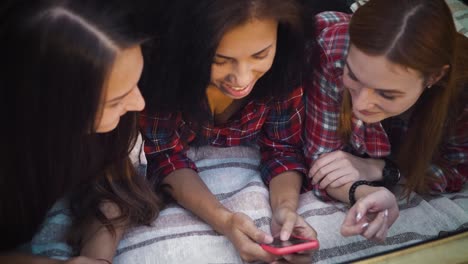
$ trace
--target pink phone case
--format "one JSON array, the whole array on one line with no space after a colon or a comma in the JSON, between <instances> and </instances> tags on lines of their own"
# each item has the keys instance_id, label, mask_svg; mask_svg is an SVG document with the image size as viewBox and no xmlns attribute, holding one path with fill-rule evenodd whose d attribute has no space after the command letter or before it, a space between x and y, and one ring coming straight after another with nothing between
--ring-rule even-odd
<instances>
[{"instance_id":1,"label":"pink phone case","mask_svg":"<svg viewBox=\"0 0 468 264\"><path fill-rule=\"evenodd\" d=\"M295 244L284 246L273 246L269 244L260 244L261 247L265 250L273 254L278 255L285 255L298 252L307 250L316 249L320 246L317 240L313 240L300 237L296 236L291 236L292 239L298 239L303 240L305 241L301 241L299 244Z\"/></svg>"}]
</instances>

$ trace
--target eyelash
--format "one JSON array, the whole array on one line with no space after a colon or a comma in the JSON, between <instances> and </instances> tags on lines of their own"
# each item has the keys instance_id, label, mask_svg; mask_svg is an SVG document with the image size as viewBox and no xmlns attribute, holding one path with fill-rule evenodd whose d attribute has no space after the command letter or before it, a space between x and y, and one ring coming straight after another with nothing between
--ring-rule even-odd
<instances>
[{"instance_id":1,"label":"eyelash","mask_svg":"<svg viewBox=\"0 0 468 264\"><path fill-rule=\"evenodd\" d=\"M256 55L252 57L255 59L260 60L265 59L268 55L268 53L266 54ZM213 62L215 65L222 66L226 64L227 64L228 60L225 60L221 62L217 62L215 59Z\"/></svg>"},{"instance_id":2,"label":"eyelash","mask_svg":"<svg viewBox=\"0 0 468 264\"><path fill-rule=\"evenodd\" d=\"M225 60L222 62L213 61L214 64L221 66L226 64L227 62L227 60Z\"/></svg>"},{"instance_id":3,"label":"eyelash","mask_svg":"<svg viewBox=\"0 0 468 264\"><path fill-rule=\"evenodd\" d=\"M268 55L268 53L264 54L260 54L253 56L254 58L260 60L265 59Z\"/></svg>"},{"instance_id":4,"label":"eyelash","mask_svg":"<svg viewBox=\"0 0 468 264\"><path fill-rule=\"evenodd\" d=\"M387 93L381 91L377 91L378 94L383 98L387 100L394 100L395 98L394 96L390 96L386 94ZM352 76L350 72L348 72L348 76L352 81L357 82L359 81L353 76L353 74Z\"/></svg>"},{"instance_id":5,"label":"eyelash","mask_svg":"<svg viewBox=\"0 0 468 264\"><path fill-rule=\"evenodd\" d=\"M393 100L396 98L393 96L386 95L386 93L381 91L377 91L378 94L383 98L387 100Z\"/></svg>"},{"instance_id":6,"label":"eyelash","mask_svg":"<svg viewBox=\"0 0 468 264\"><path fill-rule=\"evenodd\" d=\"M356 77L351 74L352 73L348 71L348 77L352 80L356 82L358 81Z\"/></svg>"},{"instance_id":7,"label":"eyelash","mask_svg":"<svg viewBox=\"0 0 468 264\"><path fill-rule=\"evenodd\" d=\"M111 105L108 106L111 108L115 108L121 105L121 101L119 101L119 102L111 104Z\"/></svg>"}]
</instances>

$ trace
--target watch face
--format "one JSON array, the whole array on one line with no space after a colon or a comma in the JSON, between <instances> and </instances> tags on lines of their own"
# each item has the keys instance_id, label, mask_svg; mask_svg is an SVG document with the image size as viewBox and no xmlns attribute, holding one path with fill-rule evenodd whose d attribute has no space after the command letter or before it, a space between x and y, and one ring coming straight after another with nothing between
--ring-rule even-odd
<instances>
[{"instance_id":1,"label":"watch face","mask_svg":"<svg viewBox=\"0 0 468 264\"><path fill-rule=\"evenodd\" d=\"M384 172L385 176L390 177L398 177L399 172L398 169L391 167L389 168L385 168Z\"/></svg>"},{"instance_id":2,"label":"watch face","mask_svg":"<svg viewBox=\"0 0 468 264\"><path fill-rule=\"evenodd\" d=\"M386 186L387 185L395 185L400 179L400 172L398 168L394 162L388 159L385 159L385 164L382 175L383 176L383 180Z\"/></svg>"}]
</instances>

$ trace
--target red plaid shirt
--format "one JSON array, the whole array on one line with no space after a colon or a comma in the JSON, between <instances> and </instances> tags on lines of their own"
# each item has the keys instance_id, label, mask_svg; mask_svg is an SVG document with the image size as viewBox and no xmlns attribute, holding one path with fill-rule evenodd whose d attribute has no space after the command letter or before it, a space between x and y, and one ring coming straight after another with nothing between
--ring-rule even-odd
<instances>
[{"instance_id":1,"label":"red plaid shirt","mask_svg":"<svg viewBox=\"0 0 468 264\"><path fill-rule=\"evenodd\" d=\"M150 115L142 113L140 122L145 140L145 151L148 162L148 177L156 182L156 184L160 184L163 178L175 170L185 168L189 168L197 171L195 164L186 156L186 152L190 145L197 137L201 137L202 142L213 146L224 147L258 144L261 154L261 162L259 168L264 181L267 185L273 177L285 171L294 170L299 172L304 176L306 172L304 158L302 150L303 142L301 134L304 115L303 93L302 87L296 89L284 100L278 100L272 99L260 101L250 101L240 110L230 118L228 122L217 126L211 121L202 124L199 135L194 132L195 128L185 120L182 113L174 113Z\"/></svg>"},{"instance_id":2,"label":"red plaid shirt","mask_svg":"<svg viewBox=\"0 0 468 264\"><path fill-rule=\"evenodd\" d=\"M351 15L335 12L324 12L316 16L318 35L318 42L320 49L320 66L314 73L314 81L304 85L306 95L305 152L307 162L310 166L321 154L338 150L343 150L359 156L368 156L374 158L382 157L390 155L391 145L396 146L400 143L406 124L395 121L398 117L388 118L385 123L392 122L392 126L385 126L394 135L400 129L400 137L393 137L391 142L386 131L381 123L365 123L353 115L351 137L349 142L343 142L338 134L339 115L342 99L343 86L342 77L349 45L348 25ZM458 121L457 136L446 140L442 149L447 162L443 164L432 164L429 169L431 173L440 178L444 183L431 188L439 192L460 190L468 176L468 116L468 106L466 106L463 117ZM327 199L326 193L317 186L309 186L317 196Z\"/></svg>"}]
</instances>

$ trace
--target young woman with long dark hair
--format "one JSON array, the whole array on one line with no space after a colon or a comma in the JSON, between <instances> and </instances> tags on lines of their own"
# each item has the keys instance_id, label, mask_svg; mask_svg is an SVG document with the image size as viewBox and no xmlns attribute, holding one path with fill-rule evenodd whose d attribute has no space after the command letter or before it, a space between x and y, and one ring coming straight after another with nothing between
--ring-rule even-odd
<instances>
[{"instance_id":1,"label":"young woman with long dark hair","mask_svg":"<svg viewBox=\"0 0 468 264\"><path fill-rule=\"evenodd\" d=\"M199 177L195 164L184 154L189 147L205 145L224 147L251 145L259 147L262 158L259 170L265 182L270 187L270 200L273 213L271 232L286 241L292 233L315 239L316 233L297 212L299 196L306 172L302 150L301 130L304 116L301 82L301 73L307 59L313 60L314 56L304 58L305 49L314 50L314 30L312 21L305 21L299 2L294 0L240 0L236 1L226 0L180 1L172 1L172 7L164 9L167 16L159 24L161 34L154 45L163 52L151 57L151 47L148 47L147 67L143 77L142 90L148 105L141 122L145 139L145 150L148 161L148 177L181 205L205 221L215 230L228 238L245 261L261 260L270 262L278 257L264 251L258 243L268 243L272 241L272 237L258 229L250 218L241 212L231 212L220 203ZM309 262L311 251L284 257L293 263Z\"/></svg>"},{"instance_id":2,"label":"young woman with long dark hair","mask_svg":"<svg viewBox=\"0 0 468 264\"><path fill-rule=\"evenodd\" d=\"M2 263L56 263L56 261L14 253L20 245L28 242L37 231L47 212L58 199L66 196L74 219L69 238L78 250L77 254L89 257L71 259L70 263L106 263L111 261L118 242L124 230L130 226L150 223L159 212L159 200L143 177L137 175L129 159L129 154L138 134L135 111L143 110L145 104L137 85L143 66L143 59L140 47L142 40L130 32L122 17L93 1L51 1L47 3L22 1L12 1L4 6L0 27L2 58L1 86L6 88L6 96L11 99L11 114L5 122L11 125L4 140L12 141L4 151L9 154L8 160L2 160L2 169L0 191L0 228L2 236L0 246Z\"/></svg>"}]
</instances>

